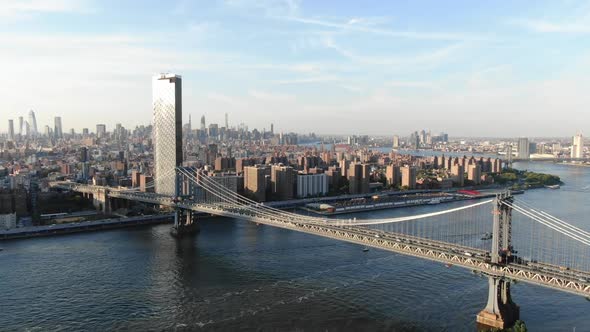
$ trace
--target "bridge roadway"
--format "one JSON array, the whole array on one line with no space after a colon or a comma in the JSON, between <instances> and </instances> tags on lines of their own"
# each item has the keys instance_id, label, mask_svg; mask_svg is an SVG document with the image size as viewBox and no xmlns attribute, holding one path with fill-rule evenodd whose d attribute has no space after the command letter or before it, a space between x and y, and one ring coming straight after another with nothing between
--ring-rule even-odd
<instances>
[{"instance_id":1,"label":"bridge roadway","mask_svg":"<svg viewBox=\"0 0 590 332\"><path fill-rule=\"evenodd\" d=\"M523 261L519 263L497 264L492 264L488 252L473 248L423 238L419 238L400 233L384 232L363 227L338 226L327 223L304 221L300 219L289 220L255 213L247 209L236 206L231 207L227 204L202 204L188 201L174 202L172 198L151 193L134 192L119 190L109 191L110 197L175 207L227 217L242 219L261 224L292 230L358 244L456 266L480 272L484 274L511 279L555 289L590 298L590 272L582 271L570 271L553 265ZM75 188L70 185L55 185L62 188L79 191L91 189L85 186L79 186Z\"/></svg>"}]
</instances>

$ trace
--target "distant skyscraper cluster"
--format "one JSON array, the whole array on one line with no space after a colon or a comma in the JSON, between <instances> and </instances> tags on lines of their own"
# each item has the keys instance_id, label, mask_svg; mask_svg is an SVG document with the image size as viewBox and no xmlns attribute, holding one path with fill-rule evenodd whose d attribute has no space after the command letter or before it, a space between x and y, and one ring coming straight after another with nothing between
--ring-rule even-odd
<instances>
[{"instance_id":1,"label":"distant skyscraper cluster","mask_svg":"<svg viewBox=\"0 0 590 332\"><path fill-rule=\"evenodd\" d=\"M448 142L448 134L442 132L438 135L432 135L431 131L421 130L420 132L416 131L410 134L410 135L405 142L401 141L398 135L393 135L393 149L397 149L403 147L412 149L429 148L436 144Z\"/></svg>"},{"instance_id":2,"label":"distant skyscraper cluster","mask_svg":"<svg viewBox=\"0 0 590 332\"><path fill-rule=\"evenodd\" d=\"M28 115L28 119L29 120L25 121L23 116L18 116L18 137L15 133L14 122L13 118L8 120L8 139L11 141L15 141L18 139L22 139L26 138L28 139L32 139L36 138L38 134L38 130L36 118L34 110L30 110Z\"/></svg>"},{"instance_id":3,"label":"distant skyscraper cluster","mask_svg":"<svg viewBox=\"0 0 590 332\"><path fill-rule=\"evenodd\" d=\"M526 160L540 158L559 158L584 159L584 142L582 134L579 133L572 137L572 141L569 155L562 153L562 146L560 142L532 142L526 137L518 138L516 155L518 160ZM512 149L512 145L508 144L506 150L509 163L511 161Z\"/></svg>"}]
</instances>

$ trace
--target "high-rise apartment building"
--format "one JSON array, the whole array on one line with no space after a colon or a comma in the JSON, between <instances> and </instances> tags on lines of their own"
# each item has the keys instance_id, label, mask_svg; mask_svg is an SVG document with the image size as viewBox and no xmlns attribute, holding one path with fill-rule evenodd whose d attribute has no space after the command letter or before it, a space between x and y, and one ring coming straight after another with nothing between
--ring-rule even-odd
<instances>
[{"instance_id":1,"label":"high-rise apartment building","mask_svg":"<svg viewBox=\"0 0 590 332\"><path fill-rule=\"evenodd\" d=\"M62 124L61 117L58 116L54 118L54 135L56 139L60 139L63 138Z\"/></svg>"},{"instance_id":2,"label":"high-rise apartment building","mask_svg":"<svg viewBox=\"0 0 590 332\"><path fill-rule=\"evenodd\" d=\"M275 198L279 200L288 200L293 199L294 186L295 174L293 168L289 166L277 165L273 165L271 169L271 185L272 193Z\"/></svg>"},{"instance_id":3,"label":"high-rise apartment building","mask_svg":"<svg viewBox=\"0 0 590 332\"><path fill-rule=\"evenodd\" d=\"M519 138L518 141L518 159L521 159L526 160L530 159L530 147L529 143L528 138Z\"/></svg>"},{"instance_id":4,"label":"high-rise apartment building","mask_svg":"<svg viewBox=\"0 0 590 332\"><path fill-rule=\"evenodd\" d=\"M369 193L370 171L370 164L355 163L351 163L348 168L347 172L347 178L349 182L349 193L352 194Z\"/></svg>"},{"instance_id":5,"label":"high-rise apartment building","mask_svg":"<svg viewBox=\"0 0 590 332\"><path fill-rule=\"evenodd\" d=\"M402 187L405 187L409 189L415 189L416 187L417 170L415 167L409 166L403 166L405 167L401 167L401 183Z\"/></svg>"},{"instance_id":6,"label":"high-rise apartment building","mask_svg":"<svg viewBox=\"0 0 590 332\"><path fill-rule=\"evenodd\" d=\"M573 137L572 147L571 152L571 158L577 158L575 159L583 158L583 137L581 133L579 133Z\"/></svg>"},{"instance_id":7,"label":"high-rise apartment building","mask_svg":"<svg viewBox=\"0 0 590 332\"><path fill-rule=\"evenodd\" d=\"M463 186L464 184L464 179L465 167L456 159L451 167L451 174L454 178L454 182L459 186Z\"/></svg>"},{"instance_id":8,"label":"high-rise apartment building","mask_svg":"<svg viewBox=\"0 0 590 332\"><path fill-rule=\"evenodd\" d=\"M468 173L467 171L468 178L473 184L478 185L481 183L481 166L478 164L472 164L468 165Z\"/></svg>"},{"instance_id":9,"label":"high-rise apartment building","mask_svg":"<svg viewBox=\"0 0 590 332\"><path fill-rule=\"evenodd\" d=\"M267 168L263 166L258 165L256 166L250 166L244 167L244 191L246 195L257 200L261 202L266 201L266 174Z\"/></svg>"},{"instance_id":10,"label":"high-rise apartment building","mask_svg":"<svg viewBox=\"0 0 590 332\"><path fill-rule=\"evenodd\" d=\"M400 167L395 165L388 165L386 168L386 177L387 185L388 185L395 188L396 187L400 185L401 179L400 171Z\"/></svg>"},{"instance_id":11,"label":"high-rise apartment building","mask_svg":"<svg viewBox=\"0 0 590 332\"><path fill-rule=\"evenodd\" d=\"M398 149L399 147L399 137L398 135L394 135L393 138L393 147L394 149Z\"/></svg>"},{"instance_id":12,"label":"high-rise apartment building","mask_svg":"<svg viewBox=\"0 0 590 332\"><path fill-rule=\"evenodd\" d=\"M152 82L153 104L153 128L154 160L155 192L159 194L172 195L176 195L176 176L175 168L182 165L183 158L182 143L182 81L181 76L170 74L160 74L153 77Z\"/></svg>"}]
</instances>

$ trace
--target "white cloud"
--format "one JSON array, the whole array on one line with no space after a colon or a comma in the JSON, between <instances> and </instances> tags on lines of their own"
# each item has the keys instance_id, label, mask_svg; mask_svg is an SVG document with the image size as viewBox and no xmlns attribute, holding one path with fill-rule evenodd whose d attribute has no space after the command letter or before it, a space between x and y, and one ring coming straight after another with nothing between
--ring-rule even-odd
<instances>
[{"instance_id":1,"label":"white cloud","mask_svg":"<svg viewBox=\"0 0 590 332\"><path fill-rule=\"evenodd\" d=\"M451 59L456 53L458 51L466 48L466 45L462 43L456 43L421 53L409 56L369 56L358 54L339 45L330 37L326 37L324 40L324 44L326 48L332 49L342 56L360 64L383 66L403 68L408 68L408 66L419 66L423 68L435 66L448 59Z\"/></svg>"},{"instance_id":2,"label":"white cloud","mask_svg":"<svg viewBox=\"0 0 590 332\"><path fill-rule=\"evenodd\" d=\"M282 85L297 84L317 83L324 82L330 82L339 80L339 78L335 76L314 76L310 77L298 78L293 79L279 80L273 81L273 83Z\"/></svg>"},{"instance_id":3,"label":"white cloud","mask_svg":"<svg viewBox=\"0 0 590 332\"><path fill-rule=\"evenodd\" d=\"M228 105L234 107L241 107L245 106L245 102L241 100L236 97L221 93L217 92L210 92L205 95L207 99L209 99L216 102L220 102Z\"/></svg>"},{"instance_id":4,"label":"white cloud","mask_svg":"<svg viewBox=\"0 0 590 332\"><path fill-rule=\"evenodd\" d=\"M3 0L0 6L0 18L9 19L16 19L29 18L33 15L43 13L89 13L94 11L88 0Z\"/></svg>"},{"instance_id":5,"label":"white cloud","mask_svg":"<svg viewBox=\"0 0 590 332\"><path fill-rule=\"evenodd\" d=\"M540 20L530 19L521 19L510 21L514 24L523 27L528 30L541 33L566 33L585 34L590 33L590 23L582 22L564 22L558 23Z\"/></svg>"},{"instance_id":6,"label":"white cloud","mask_svg":"<svg viewBox=\"0 0 590 332\"><path fill-rule=\"evenodd\" d=\"M249 10L253 9L258 11L262 11L266 16L287 15L295 15L299 13L300 9L300 0L225 0L224 2L227 7L242 10Z\"/></svg>"},{"instance_id":7,"label":"white cloud","mask_svg":"<svg viewBox=\"0 0 590 332\"><path fill-rule=\"evenodd\" d=\"M359 32L402 38L425 40L483 40L487 39L480 36L476 36L462 33L424 32L414 31L398 31L373 27L369 25L360 24L362 21L358 19L353 19L344 23L336 22L313 18L308 18L296 16L275 16L276 19L279 19L308 25L312 25L336 29L339 30L355 32Z\"/></svg>"},{"instance_id":8,"label":"white cloud","mask_svg":"<svg viewBox=\"0 0 590 332\"><path fill-rule=\"evenodd\" d=\"M377 17L356 17L350 18L347 22L347 24L351 25L355 24L356 25L370 26L374 26L383 24L391 22L391 18L383 16L379 16Z\"/></svg>"},{"instance_id":9,"label":"white cloud","mask_svg":"<svg viewBox=\"0 0 590 332\"><path fill-rule=\"evenodd\" d=\"M412 88L432 88L436 86L431 82L410 81L390 81L385 84L385 85L391 87Z\"/></svg>"},{"instance_id":10,"label":"white cloud","mask_svg":"<svg viewBox=\"0 0 590 332\"><path fill-rule=\"evenodd\" d=\"M259 90L250 90L249 95L254 98L262 101L271 102L290 102L295 100L296 99L294 95L290 95L286 94L272 92Z\"/></svg>"}]
</instances>

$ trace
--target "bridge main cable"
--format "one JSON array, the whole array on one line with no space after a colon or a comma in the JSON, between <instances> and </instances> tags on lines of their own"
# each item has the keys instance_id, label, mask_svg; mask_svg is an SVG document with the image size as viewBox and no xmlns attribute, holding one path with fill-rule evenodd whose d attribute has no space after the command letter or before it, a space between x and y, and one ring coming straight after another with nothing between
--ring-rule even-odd
<instances>
[{"instance_id":1,"label":"bridge main cable","mask_svg":"<svg viewBox=\"0 0 590 332\"><path fill-rule=\"evenodd\" d=\"M541 217L551 220L560 225L564 227L569 229L569 230L577 232L585 236L590 237L590 233L582 229L570 224L565 221L555 217L546 212L539 209L535 207L531 204L523 200L519 199L518 202L531 211L535 213Z\"/></svg>"},{"instance_id":2,"label":"bridge main cable","mask_svg":"<svg viewBox=\"0 0 590 332\"><path fill-rule=\"evenodd\" d=\"M214 181L210 180L208 176L199 173L200 177L198 179L192 174L183 169L179 169L182 173L198 183L201 180L206 181L208 185L214 186L232 196L237 200L241 201L250 206L261 207L270 211L271 216L281 215L290 218L302 220L309 222L315 222L326 223L335 226L354 226L371 225L391 223L420 219L430 217L446 214L463 210L490 203L494 200L490 200L476 203L471 205L435 212L425 214L385 219L356 220L348 219L327 219L308 217L297 214L285 212L274 208L263 205L231 191L227 188ZM208 186L203 186L207 191L229 202L227 197L222 197L215 192L215 190Z\"/></svg>"},{"instance_id":3,"label":"bridge main cable","mask_svg":"<svg viewBox=\"0 0 590 332\"><path fill-rule=\"evenodd\" d=\"M548 219L540 217L534 213L526 209L515 204L511 204L504 202L502 203L514 209L518 212L546 226L568 237L584 244L590 246L590 237L584 235L579 232L573 232Z\"/></svg>"},{"instance_id":4,"label":"bridge main cable","mask_svg":"<svg viewBox=\"0 0 590 332\"><path fill-rule=\"evenodd\" d=\"M372 225L392 223L421 219L436 216L455 212L472 208L493 202L493 200L489 200L485 201L465 206L434 212L416 215L393 218L381 219L354 220L352 221L340 219L331 219L327 222L331 223L336 220L336 224L343 225L352 225L356 226L365 225Z\"/></svg>"}]
</instances>

